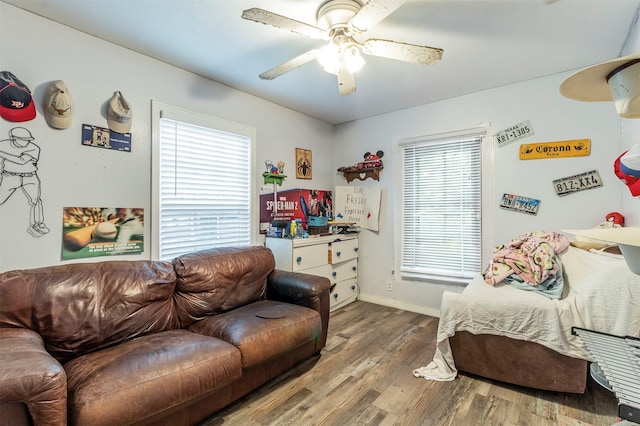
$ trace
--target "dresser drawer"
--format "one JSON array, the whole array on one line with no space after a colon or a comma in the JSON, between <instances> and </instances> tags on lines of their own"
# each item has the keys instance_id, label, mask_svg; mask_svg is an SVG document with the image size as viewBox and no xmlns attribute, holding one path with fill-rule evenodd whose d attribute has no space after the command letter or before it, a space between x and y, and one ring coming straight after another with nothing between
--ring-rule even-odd
<instances>
[{"instance_id":1,"label":"dresser drawer","mask_svg":"<svg viewBox=\"0 0 640 426\"><path fill-rule=\"evenodd\" d=\"M357 257L344 262L337 264L332 265L331 279L333 283L334 282L342 281L351 278L355 278L357 275Z\"/></svg>"},{"instance_id":2,"label":"dresser drawer","mask_svg":"<svg viewBox=\"0 0 640 426\"><path fill-rule=\"evenodd\" d=\"M322 276L328 278L333 284L339 281L351 278L355 278L357 275L357 258L334 265L328 264L300 271L309 274Z\"/></svg>"},{"instance_id":3,"label":"dresser drawer","mask_svg":"<svg viewBox=\"0 0 640 426\"><path fill-rule=\"evenodd\" d=\"M328 244L318 244L316 245L312 245L301 247L296 247L293 251L293 257L292 261L293 267L293 271L299 271L327 264L328 260Z\"/></svg>"},{"instance_id":4,"label":"dresser drawer","mask_svg":"<svg viewBox=\"0 0 640 426\"><path fill-rule=\"evenodd\" d=\"M325 277L329 279L333 282L335 282L333 271L333 266L329 264L324 265L311 268L299 272L303 272L309 274L316 275Z\"/></svg>"},{"instance_id":5,"label":"dresser drawer","mask_svg":"<svg viewBox=\"0 0 640 426\"><path fill-rule=\"evenodd\" d=\"M338 241L332 242L329 246L329 263L333 264L337 264L344 261L356 258L358 257L358 239L348 239L350 240Z\"/></svg>"},{"instance_id":6,"label":"dresser drawer","mask_svg":"<svg viewBox=\"0 0 640 426\"><path fill-rule=\"evenodd\" d=\"M358 290L357 283L355 278L347 280L338 282L334 287L330 295L330 309L332 310L337 308L343 305L351 302L357 300Z\"/></svg>"}]
</instances>

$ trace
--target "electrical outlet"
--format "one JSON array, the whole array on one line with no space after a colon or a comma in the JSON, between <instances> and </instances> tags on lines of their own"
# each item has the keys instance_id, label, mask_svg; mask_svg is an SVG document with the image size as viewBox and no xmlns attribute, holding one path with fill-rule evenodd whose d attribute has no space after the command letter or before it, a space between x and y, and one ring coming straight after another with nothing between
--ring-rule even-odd
<instances>
[{"instance_id":1,"label":"electrical outlet","mask_svg":"<svg viewBox=\"0 0 640 426\"><path fill-rule=\"evenodd\" d=\"M393 290L393 286L391 281L387 281L387 288L386 286L387 291L391 291Z\"/></svg>"}]
</instances>

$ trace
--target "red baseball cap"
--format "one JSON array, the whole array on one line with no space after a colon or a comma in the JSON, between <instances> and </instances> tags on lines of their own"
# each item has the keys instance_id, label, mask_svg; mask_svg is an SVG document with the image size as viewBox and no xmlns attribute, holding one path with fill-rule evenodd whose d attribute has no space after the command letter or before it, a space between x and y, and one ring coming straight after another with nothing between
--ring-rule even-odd
<instances>
[{"instance_id":1,"label":"red baseball cap","mask_svg":"<svg viewBox=\"0 0 640 426\"><path fill-rule=\"evenodd\" d=\"M628 152L626 151L616 159L614 163L614 172L618 178L619 178L626 184L630 191L633 196L640 196L640 178L624 173L621 169L620 162L621 158Z\"/></svg>"},{"instance_id":2,"label":"red baseball cap","mask_svg":"<svg viewBox=\"0 0 640 426\"><path fill-rule=\"evenodd\" d=\"M8 71L2 71L0 74L0 116L9 121L16 122L22 122L34 119L36 115L36 109L29 88L16 77L15 75Z\"/></svg>"}]
</instances>

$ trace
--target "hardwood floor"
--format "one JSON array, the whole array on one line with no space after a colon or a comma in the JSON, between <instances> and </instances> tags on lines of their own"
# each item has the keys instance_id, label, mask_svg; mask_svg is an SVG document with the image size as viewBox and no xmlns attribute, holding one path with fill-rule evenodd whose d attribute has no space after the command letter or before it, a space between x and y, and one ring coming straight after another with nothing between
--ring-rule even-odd
<instances>
[{"instance_id":1,"label":"hardwood floor","mask_svg":"<svg viewBox=\"0 0 640 426\"><path fill-rule=\"evenodd\" d=\"M265 385L206 420L199 426L238 425L533 425L610 425L616 422L617 402L615 396L590 379L586 393L582 395L539 391L461 374L453 382L436 382L414 377L411 370L428 364L434 353L438 318L358 301L331 313L328 342L320 357L311 360Z\"/></svg>"}]
</instances>

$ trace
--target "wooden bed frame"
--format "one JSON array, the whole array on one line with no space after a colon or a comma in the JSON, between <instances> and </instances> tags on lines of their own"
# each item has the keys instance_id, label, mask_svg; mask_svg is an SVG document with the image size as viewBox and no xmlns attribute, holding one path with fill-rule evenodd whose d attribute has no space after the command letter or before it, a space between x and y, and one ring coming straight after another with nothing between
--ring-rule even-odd
<instances>
[{"instance_id":1,"label":"wooden bed frame","mask_svg":"<svg viewBox=\"0 0 640 426\"><path fill-rule=\"evenodd\" d=\"M537 389L571 393L585 393L587 380L588 361L563 355L537 343L512 339L502 336L485 334L477 335L464 331L458 331L449 340L456 368L460 371L483 377L513 384Z\"/></svg>"}]
</instances>

